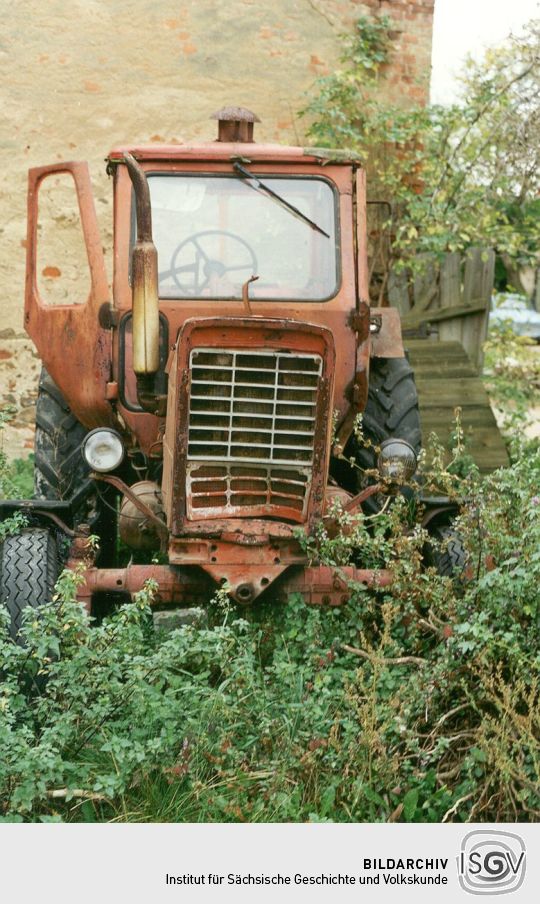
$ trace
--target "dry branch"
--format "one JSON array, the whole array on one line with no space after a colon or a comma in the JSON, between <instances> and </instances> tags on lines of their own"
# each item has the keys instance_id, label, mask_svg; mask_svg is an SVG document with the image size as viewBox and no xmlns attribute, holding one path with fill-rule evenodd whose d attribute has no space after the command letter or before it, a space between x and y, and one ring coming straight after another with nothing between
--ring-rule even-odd
<instances>
[{"instance_id":1,"label":"dry branch","mask_svg":"<svg viewBox=\"0 0 540 904\"><path fill-rule=\"evenodd\" d=\"M380 657L375 653L369 653L360 649L342 643L341 648L347 652L354 654L370 662L376 661L386 665L407 665L405 664L423 665L427 664L427 660L413 656L393 657L395 658Z\"/></svg>"}]
</instances>

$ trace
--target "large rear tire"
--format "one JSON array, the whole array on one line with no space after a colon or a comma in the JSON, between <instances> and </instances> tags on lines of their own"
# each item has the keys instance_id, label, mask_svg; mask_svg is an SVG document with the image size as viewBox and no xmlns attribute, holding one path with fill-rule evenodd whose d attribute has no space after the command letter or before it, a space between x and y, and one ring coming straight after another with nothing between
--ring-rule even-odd
<instances>
[{"instance_id":1,"label":"large rear tire","mask_svg":"<svg viewBox=\"0 0 540 904\"><path fill-rule=\"evenodd\" d=\"M89 468L82 455L81 447L88 431L76 418L58 387L46 370L42 368L39 385L36 413L34 486L34 498L52 500L70 500L75 523L88 522L92 532L100 537L99 565L109 567L115 564L116 552L117 517L114 504L115 499L114 492L106 487L99 493L89 478Z\"/></svg>"},{"instance_id":2,"label":"large rear tire","mask_svg":"<svg viewBox=\"0 0 540 904\"><path fill-rule=\"evenodd\" d=\"M60 391L46 370L42 368L39 384L36 417L34 483L35 498L54 500L70 499L88 479L88 468L81 455L81 444L87 433L86 428L76 419Z\"/></svg>"},{"instance_id":3,"label":"large rear tire","mask_svg":"<svg viewBox=\"0 0 540 904\"><path fill-rule=\"evenodd\" d=\"M20 631L24 612L31 608L37 609L51 600L59 571L58 551L55 537L51 531L45 528L29 528L20 533L6 538L0 546L0 603L8 610L10 617L10 633L13 640L21 644Z\"/></svg>"},{"instance_id":4,"label":"large rear tire","mask_svg":"<svg viewBox=\"0 0 540 904\"><path fill-rule=\"evenodd\" d=\"M354 469L356 488L358 492L370 483L374 483L374 478L363 474L362 471L375 469L377 462L377 449L385 439L392 437L406 440L418 455L421 447L421 432L418 396L412 368L406 358L395 358L379 359L375 358L371 363L367 401L362 420L362 431L365 443L353 434L344 452L347 458L353 457L358 467L363 470ZM364 505L365 510L376 513L380 508L385 497L377 495L369 498Z\"/></svg>"}]
</instances>

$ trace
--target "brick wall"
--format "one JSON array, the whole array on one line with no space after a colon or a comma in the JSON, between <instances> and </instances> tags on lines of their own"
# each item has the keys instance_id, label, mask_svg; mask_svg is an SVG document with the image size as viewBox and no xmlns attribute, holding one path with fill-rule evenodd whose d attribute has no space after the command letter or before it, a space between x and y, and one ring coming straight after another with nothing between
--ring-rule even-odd
<instances>
[{"instance_id":1,"label":"brick wall","mask_svg":"<svg viewBox=\"0 0 540 904\"><path fill-rule=\"evenodd\" d=\"M393 101L405 105L412 103L426 103L429 98L431 63L433 17L435 0L351 0L347 3L324 0L313 0L312 6L332 12L336 23L341 19L346 28L362 15L387 16L395 26L391 34L393 42L392 56L388 66L383 68L386 79L381 93Z\"/></svg>"},{"instance_id":2,"label":"brick wall","mask_svg":"<svg viewBox=\"0 0 540 904\"><path fill-rule=\"evenodd\" d=\"M429 93L431 66L432 34L434 6L435 0L365 0L364 5L372 9L377 9L390 17L395 26L395 47L387 75L387 94L391 97L396 95L405 105L409 102L426 103L429 98Z\"/></svg>"}]
</instances>

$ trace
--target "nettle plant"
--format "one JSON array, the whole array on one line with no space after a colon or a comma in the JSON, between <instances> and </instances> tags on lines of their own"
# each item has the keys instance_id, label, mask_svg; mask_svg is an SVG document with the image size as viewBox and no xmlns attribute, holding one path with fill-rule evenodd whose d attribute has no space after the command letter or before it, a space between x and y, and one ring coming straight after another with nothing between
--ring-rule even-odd
<instances>
[{"instance_id":1,"label":"nettle plant","mask_svg":"<svg viewBox=\"0 0 540 904\"><path fill-rule=\"evenodd\" d=\"M353 560L359 543L371 559L390 561L395 581L381 593L368 593L362 585L351 585L345 606L310 608L297 596L283 608L269 600L248 613L219 598L210 608L207 625L187 626L166 634L153 629L150 605L154 588L150 585L132 602L94 624L76 601L78 573L62 573L52 603L25 614L20 645L10 638L5 616L0 616L0 807L2 820L245 821L492 821L538 820L540 813L539 702L540 578L540 453L537 443L523 447L513 466L484 478L468 468L458 425L456 452L449 465L441 464L441 452L435 447L424 465L425 480L458 496L463 506L459 526L467 552L466 576L442 577L425 564L425 538L411 500L397 497L384 513L356 517L339 540L322 531L309 542L313 560L337 567ZM409 528L404 530L400 507L410 508Z\"/></svg>"}]
</instances>

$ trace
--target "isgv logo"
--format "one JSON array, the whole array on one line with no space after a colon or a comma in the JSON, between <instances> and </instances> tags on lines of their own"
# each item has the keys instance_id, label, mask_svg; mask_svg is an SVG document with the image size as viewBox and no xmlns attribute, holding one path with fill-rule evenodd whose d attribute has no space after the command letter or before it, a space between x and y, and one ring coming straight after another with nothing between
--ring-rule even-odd
<instances>
[{"instance_id":1,"label":"isgv logo","mask_svg":"<svg viewBox=\"0 0 540 904\"><path fill-rule=\"evenodd\" d=\"M458 871L460 885L466 892L479 895L486 894L494 895L513 892L521 886L524 880L526 865L526 851L524 841L517 834L493 830L479 830L468 833L462 841L460 853L457 859Z\"/></svg>"}]
</instances>

